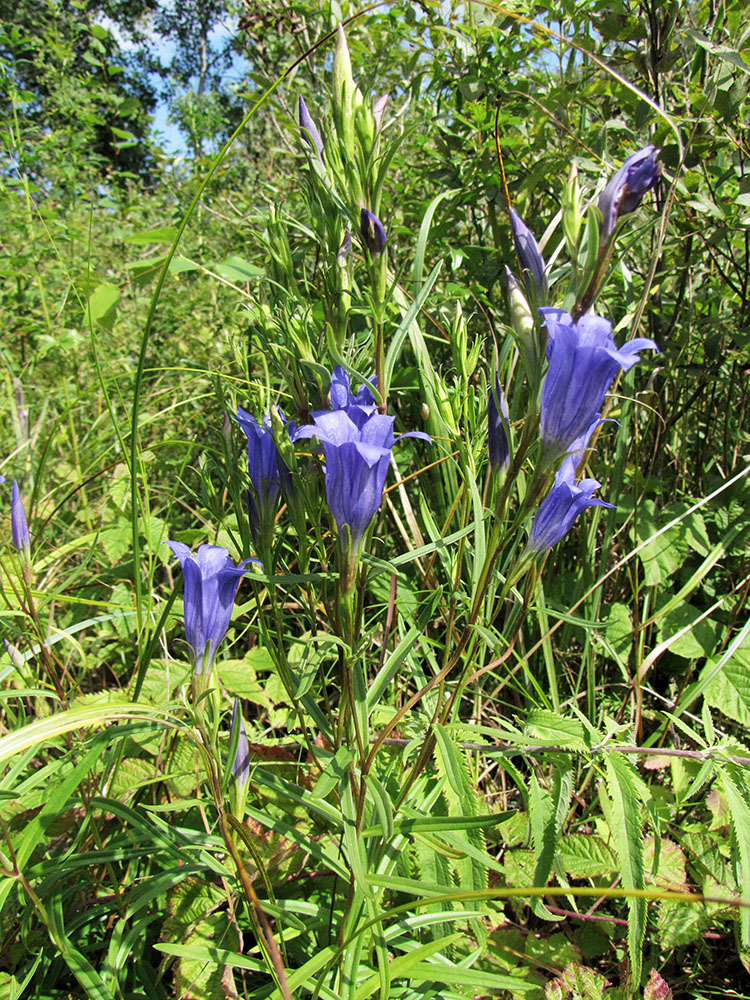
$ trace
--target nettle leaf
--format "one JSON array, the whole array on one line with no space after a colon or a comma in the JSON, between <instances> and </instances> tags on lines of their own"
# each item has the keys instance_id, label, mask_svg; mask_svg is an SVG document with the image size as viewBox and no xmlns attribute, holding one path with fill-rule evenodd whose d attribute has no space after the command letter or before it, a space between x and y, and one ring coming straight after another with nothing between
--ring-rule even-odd
<instances>
[{"instance_id":1,"label":"nettle leaf","mask_svg":"<svg viewBox=\"0 0 750 1000\"><path fill-rule=\"evenodd\" d=\"M681 631L695 622L691 629L669 644L669 652L687 659L708 657L714 650L719 626L717 622L707 619L696 622L703 612L687 603L682 603L671 610L660 620L658 628L658 639L660 643Z\"/></svg>"},{"instance_id":2,"label":"nettle leaf","mask_svg":"<svg viewBox=\"0 0 750 1000\"><path fill-rule=\"evenodd\" d=\"M668 890L680 891L687 890L686 859L683 851L675 842L667 838L661 838L657 849L657 841L652 835L646 840L644 859L646 869L651 873L650 878L658 887ZM656 872L652 871L656 861Z\"/></svg>"},{"instance_id":3,"label":"nettle leaf","mask_svg":"<svg viewBox=\"0 0 750 1000\"><path fill-rule=\"evenodd\" d=\"M750 790L747 785L746 774L740 766L730 761L725 761L720 771L720 779L728 800L731 824L737 849L735 856L736 860L738 885L747 887L750 882ZM750 947L750 907L742 906L739 911L742 947L746 949Z\"/></svg>"},{"instance_id":4,"label":"nettle leaf","mask_svg":"<svg viewBox=\"0 0 750 1000\"><path fill-rule=\"evenodd\" d=\"M608 617L603 637L597 637L597 646L601 642L602 653L619 662L627 658L630 646L633 629L631 615L631 610L628 605L618 602L613 602L608 608Z\"/></svg>"},{"instance_id":5,"label":"nettle leaf","mask_svg":"<svg viewBox=\"0 0 750 1000\"><path fill-rule=\"evenodd\" d=\"M547 710L532 710L527 716L525 728L525 735L538 742L553 747L563 747L577 749L584 749L588 747L583 726L579 721L567 718Z\"/></svg>"},{"instance_id":6,"label":"nettle leaf","mask_svg":"<svg viewBox=\"0 0 750 1000\"><path fill-rule=\"evenodd\" d=\"M446 729L435 725L435 757L439 773L446 779L443 793L448 806L449 814L462 817L479 815L478 793L475 781L471 778L465 757L466 752L454 742ZM457 830L452 838L453 846L459 846L463 839L472 850L471 854L454 862L460 888L476 890L485 889L488 883L487 869L493 862L487 855L487 866L480 861L481 855L486 855L486 842L481 828L468 828L464 830Z\"/></svg>"},{"instance_id":7,"label":"nettle leaf","mask_svg":"<svg viewBox=\"0 0 750 1000\"><path fill-rule=\"evenodd\" d=\"M529 790L529 807L532 837L535 856L534 885L540 887L546 885L552 870L558 848L559 839L570 805L573 787L571 761L561 757L556 763L551 791L547 792L540 787L536 775L532 775ZM544 919L556 921L560 919L551 914L540 899L534 899L532 905L535 913Z\"/></svg>"},{"instance_id":8,"label":"nettle leaf","mask_svg":"<svg viewBox=\"0 0 750 1000\"><path fill-rule=\"evenodd\" d=\"M614 806L611 818L615 847L620 863L623 887L627 889L643 889L645 885L645 873L643 843L640 815L640 800L643 784L633 764L621 754L608 754L606 763L608 782L608 790ZM644 899L629 898L628 945L633 981L638 983L641 977L642 963L642 948L646 926L646 903Z\"/></svg>"},{"instance_id":9,"label":"nettle leaf","mask_svg":"<svg viewBox=\"0 0 750 1000\"><path fill-rule=\"evenodd\" d=\"M614 853L602 839L593 835L585 834L570 834L561 838L559 845L560 859L566 873L573 878L591 878L609 875L619 870L619 865Z\"/></svg>"},{"instance_id":10,"label":"nettle leaf","mask_svg":"<svg viewBox=\"0 0 750 1000\"><path fill-rule=\"evenodd\" d=\"M719 673L709 682L704 691L704 696L709 705L744 726L750 728L750 648L740 647ZM709 660L702 674L711 674L716 664L717 660Z\"/></svg>"},{"instance_id":11,"label":"nettle leaf","mask_svg":"<svg viewBox=\"0 0 750 1000\"><path fill-rule=\"evenodd\" d=\"M665 508L659 508L651 501L647 500L638 508L638 516L632 529L634 540L639 544L648 541L638 555L645 573L645 583L650 586L660 585L683 565L689 552L693 551L704 557L709 550L710 545L704 521L699 511L686 515L666 532L652 539L653 535L672 520L682 516L689 507L686 503L672 504Z\"/></svg>"}]
</instances>

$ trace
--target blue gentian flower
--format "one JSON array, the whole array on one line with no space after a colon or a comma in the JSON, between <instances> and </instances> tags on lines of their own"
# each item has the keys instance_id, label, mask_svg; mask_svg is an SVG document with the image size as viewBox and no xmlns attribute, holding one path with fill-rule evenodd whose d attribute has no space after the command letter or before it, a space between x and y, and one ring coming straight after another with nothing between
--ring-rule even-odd
<instances>
[{"instance_id":1,"label":"blue gentian flower","mask_svg":"<svg viewBox=\"0 0 750 1000\"><path fill-rule=\"evenodd\" d=\"M604 217L599 239L602 244L606 243L612 235L619 218L634 211L640 203L644 194L655 185L661 173L661 167L657 160L659 150L650 144L628 157L606 186L598 201L598 207Z\"/></svg>"},{"instance_id":2,"label":"blue gentian flower","mask_svg":"<svg viewBox=\"0 0 750 1000\"><path fill-rule=\"evenodd\" d=\"M510 453L506 427L508 420L508 408L500 386L499 375L496 373L495 384L495 390L490 389L488 405L488 433L489 455L490 464L493 470L507 467L509 463Z\"/></svg>"},{"instance_id":3,"label":"blue gentian flower","mask_svg":"<svg viewBox=\"0 0 750 1000\"><path fill-rule=\"evenodd\" d=\"M522 270L522 276L530 299L534 300L538 303L547 301L548 289L545 271L545 263L534 236L512 207L510 211L512 233L514 244Z\"/></svg>"},{"instance_id":4,"label":"blue gentian flower","mask_svg":"<svg viewBox=\"0 0 750 1000\"><path fill-rule=\"evenodd\" d=\"M248 469L251 486L248 499L250 526L255 539L271 527L275 518L280 490L288 497L292 491L291 475L280 455L272 433L272 425L270 413L265 417L262 425L248 412L238 406L236 419L248 441ZM279 411L282 422L286 423L283 413ZM293 432L295 425L288 425Z\"/></svg>"},{"instance_id":5,"label":"blue gentian flower","mask_svg":"<svg viewBox=\"0 0 750 1000\"><path fill-rule=\"evenodd\" d=\"M384 226L380 220L376 215L362 207L360 219L360 235L363 243L368 249L372 257L377 257L382 251L386 244L386 234Z\"/></svg>"},{"instance_id":6,"label":"blue gentian flower","mask_svg":"<svg viewBox=\"0 0 750 1000\"><path fill-rule=\"evenodd\" d=\"M332 371L330 389L331 410L346 409L351 406L356 406L360 408L366 413L372 413L376 408L375 398L366 382L362 384L356 395L351 392L350 384L350 377L343 367L339 365ZM378 385L374 376L371 380L373 385Z\"/></svg>"},{"instance_id":7,"label":"blue gentian flower","mask_svg":"<svg viewBox=\"0 0 750 1000\"><path fill-rule=\"evenodd\" d=\"M11 508L11 532L12 542L15 548L21 553L28 556L30 552L30 538L28 529L26 516L17 482L13 481Z\"/></svg>"},{"instance_id":8,"label":"blue gentian flower","mask_svg":"<svg viewBox=\"0 0 750 1000\"><path fill-rule=\"evenodd\" d=\"M234 601L241 578L248 571L245 567L251 563L259 563L257 559L248 559L235 566L226 548L207 544L200 545L195 556L187 545L177 542L167 542L182 566L184 578L184 617L186 638L190 649L196 676L207 676L210 672L214 656L229 627Z\"/></svg>"},{"instance_id":9,"label":"blue gentian flower","mask_svg":"<svg viewBox=\"0 0 750 1000\"><path fill-rule=\"evenodd\" d=\"M565 536L582 511L588 507L599 506L611 508L616 506L592 496L601 484L593 478L584 479L576 484L576 471L585 453L591 436L596 428L602 422L598 413L585 432L573 442L572 447L556 475L554 485L541 504L532 522L526 552L538 552L555 545Z\"/></svg>"},{"instance_id":10,"label":"blue gentian flower","mask_svg":"<svg viewBox=\"0 0 750 1000\"><path fill-rule=\"evenodd\" d=\"M371 407L357 404L313 414L314 424L301 427L295 435L295 440L315 437L322 443L325 459L325 477L327 501L341 537L349 530L351 551L356 552L369 525L380 506L393 445L402 438L394 438L393 429L394 417L368 411ZM417 437L429 441L429 436L422 432L412 432L401 437Z\"/></svg>"},{"instance_id":11,"label":"blue gentian flower","mask_svg":"<svg viewBox=\"0 0 750 1000\"><path fill-rule=\"evenodd\" d=\"M657 345L649 338L638 338L628 342L618 349L613 340L611 323L600 316L588 313L575 322L569 313L553 308L540 308L540 313L549 333L547 352L549 366L544 379L541 404L541 436L547 455L554 459L569 451L574 441L583 434L596 418L609 387L620 369L627 371L640 361L639 352L645 349L658 350Z\"/></svg>"},{"instance_id":12,"label":"blue gentian flower","mask_svg":"<svg viewBox=\"0 0 750 1000\"><path fill-rule=\"evenodd\" d=\"M323 163L323 155L324 145L319 131L309 113L304 100L300 94L298 108L300 128L303 130L303 135L311 148L315 150L319 161Z\"/></svg>"}]
</instances>

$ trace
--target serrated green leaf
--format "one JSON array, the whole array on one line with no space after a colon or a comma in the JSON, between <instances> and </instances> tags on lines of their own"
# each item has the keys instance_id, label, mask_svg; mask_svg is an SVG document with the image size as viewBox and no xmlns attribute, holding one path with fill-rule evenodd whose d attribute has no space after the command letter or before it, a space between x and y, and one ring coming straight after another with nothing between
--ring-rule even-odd
<instances>
[{"instance_id":1,"label":"serrated green leaf","mask_svg":"<svg viewBox=\"0 0 750 1000\"><path fill-rule=\"evenodd\" d=\"M704 698L709 705L745 727L750 729L750 648L741 648L736 650L733 657L726 663L721 671L709 682L704 691ZM703 675L709 674L716 664L716 660L709 660L704 668Z\"/></svg>"},{"instance_id":2,"label":"serrated green leaf","mask_svg":"<svg viewBox=\"0 0 750 1000\"><path fill-rule=\"evenodd\" d=\"M720 779L729 803L729 813L738 855L738 883L744 887L744 898L748 899L748 886L750 870L750 792L746 780L746 774L738 765L724 760L720 772ZM744 905L739 912L742 945L745 950L750 947L750 907Z\"/></svg>"},{"instance_id":3,"label":"serrated green leaf","mask_svg":"<svg viewBox=\"0 0 750 1000\"><path fill-rule=\"evenodd\" d=\"M584 749L588 746L582 724L577 720L566 718L548 710L541 709L529 711L526 721L525 731L526 735L535 741L545 745L580 749Z\"/></svg>"},{"instance_id":4,"label":"serrated green leaf","mask_svg":"<svg viewBox=\"0 0 750 1000\"><path fill-rule=\"evenodd\" d=\"M616 851L620 862L623 887L629 889L641 889L645 888L643 845L640 817L639 787L640 779L632 763L619 754L608 754L607 763L608 790L613 802L611 821ZM642 948L646 925L646 903L643 899L629 898L628 945L633 981L640 982L642 963Z\"/></svg>"},{"instance_id":5,"label":"serrated green leaf","mask_svg":"<svg viewBox=\"0 0 750 1000\"><path fill-rule=\"evenodd\" d=\"M613 852L602 839L590 834L570 834L561 838L559 846L560 857L564 870L573 878L594 878L612 874L618 870L618 863Z\"/></svg>"}]
</instances>

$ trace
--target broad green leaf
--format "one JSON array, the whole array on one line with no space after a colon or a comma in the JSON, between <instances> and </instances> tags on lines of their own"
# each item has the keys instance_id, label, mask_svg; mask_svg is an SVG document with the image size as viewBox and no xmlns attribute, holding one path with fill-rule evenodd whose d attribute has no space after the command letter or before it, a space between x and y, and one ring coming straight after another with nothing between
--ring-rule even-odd
<instances>
[{"instance_id":1,"label":"broad green leaf","mask_svg":"<svg viewBox=\"0 0 750 1000\"><path fill-rule=\"evenodd\" d=\"M116 307L120 297L120 291L116 285L109 283L104 283L97 286L89 296L84 321L86 325L98 325L111 331L116 315Z\"/></svg>"},{"instance_id":2,"label":"broad green leaf","mask_svg":"<svg viewBox=\"0 0 750 1000\"><path fill-rule=\"evenodd\" d=\"M705 527L701 520L694 529L692 520L697 514L693 514L686 517L660 536L648 542L640 551L638 556L645 572L645 583L650 586L661 584L682 566L690 550L695 549L705 556L706 548L704 543ZM665 508L657 508L653 501L647 500L639 506L632 530L636 542L640 544L649 539L657 531L684 511L684 504Z\"/></svg>"},{"instance_id":3,"label":"broad green leaf","mask_svg":"<svg viewBox=\"0 0 750 1000\"><path fill-rule=\"evenodd\" d=\"M704 690L704 697L709 705L745 727L750 729L750 648L744 647L736 650L732 658L724 664L723 669L712 678ZM713 660L709 660L702 675L710 674L717 663Z\"/></svg>"},{"instance_id":4,"label":"broad green leaf","mask_svg":"<svg viewBox=\"0 0 750 1000\"><path fill-rule=\"evenodd\" d=\"M692 623L696 622L689 630L669 644L669 652L687 659L704 658L710 655L715 648L719 624L709 618L696 623L702 612L687 603L683 603L666 614L660 621L657 635L660 643L682 631Z\"/></svg>"},{"instance_id":5,"label":"broad green leaf","mask_svg":"<svg viewBox=\"0 0 750 1000\"><path fill-rule=\"evenodd\" d=\"M173 242L177 234L177 228L169 226L167 227L158 227L150 230L137 232L125 237L124 243L131 245L145 245L157 243L169 243Z\"/></svg>"},{"instance_id":6,"label":"broad green leaf","mask_svg":"<svg viewBox=\"0 0 750 1000\"><path fill-rule=\"evenodd\" d=\"M264 270L235 255L231 255L223 261L215 265L215 270L220 276L233 283L238 284L243 284L251 280L266 276Z\"/></svg>"}]
</instances>

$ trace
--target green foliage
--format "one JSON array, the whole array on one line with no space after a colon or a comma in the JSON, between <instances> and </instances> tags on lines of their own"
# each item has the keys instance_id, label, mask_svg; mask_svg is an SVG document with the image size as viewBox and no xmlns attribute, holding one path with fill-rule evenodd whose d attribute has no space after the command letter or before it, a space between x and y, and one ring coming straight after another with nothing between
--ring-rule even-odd
<instances>
[{"instance_id":1,"label":"green foliage","mask_svg":"<svg viewBox=\"0 0 750 1000\"><path fill-rule=\"evenodd\" d=\"M3 12L1 129L12 160L0 179L0 317L3 323L0 509L9 511L11 479L20 483L31 530L32 564L24 567L0 521L0 632L10 645L0 659L0 996L319 997L334 1000L501 997L664 1000L741 986L750 953L750 824L747 540L750 515L746 376L748 337L748 16L743 5L564 5L557 19L532 22L538 8L398 3L364 12L304 3L246 4L237 12L206 2L155 12L180 56L159 83L186 135L193 162L173 171L147 138L157 67L144 51L123 48L110 22L142 44L150 12L140 4L23 3ZM528 510L501 536L502 487L487 473L487 388L498 369L509 393L511 448L530 448L515 473L519 504L534 500L529 385L500 280L506 263L515 269L505 191L541 241L557 303L569 308L600 262L595 198L612 169L647 140L660 147L665 177L623 227L595 308L618 325L617 338L651 335L662 348L657 362L622 379L606 404L621 430L604 425L588 463L618 507L577 526L532 576L512 576L528 529ZM358 384L373 377L398 431L424 429L434 442L401 441L349 606L342 606L340 565L318 455L287 437L275 407L300 424L326 404L331 369L340 363ZM257 553L247 514L246 448L230 418L238 404L271 423L295 489L261 555L264 567L243 583L208 695L195 702L181 620L180 587L165 539L221 544L243 559ZM247 809L232 817L229 717L238 696L249 740ZM375 258L357 238L362 206L386 222L387 251ZM320 162L296 126L296 98L302 93L325 142ZM220 78L234 51L248 55L248 80L231 92ZM210 35L226 13L238 13L232 42ZM244 118L242 131L220 158L206 159ZM353 14L344 43L331 30ZM391 95L381 120L372 98Z\"/></svg>"}]
</instances>

